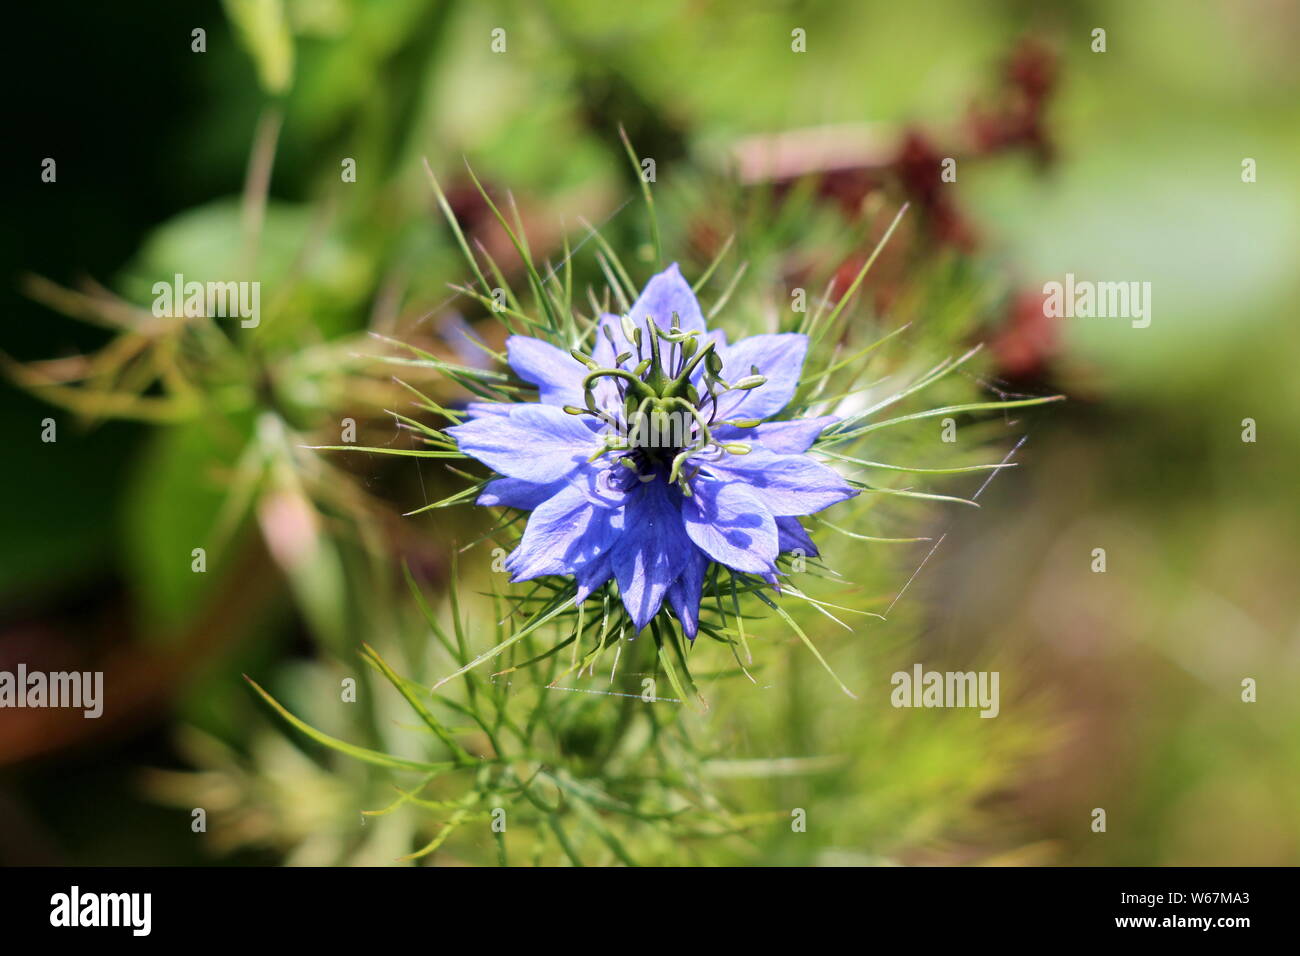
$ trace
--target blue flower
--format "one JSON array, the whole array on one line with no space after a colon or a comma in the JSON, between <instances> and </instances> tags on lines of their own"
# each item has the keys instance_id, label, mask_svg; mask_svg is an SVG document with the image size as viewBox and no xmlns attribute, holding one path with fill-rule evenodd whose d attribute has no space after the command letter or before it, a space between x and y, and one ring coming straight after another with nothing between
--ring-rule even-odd
<instances>
[{"instance_id":1,"label":"blue flower","mask_svg":"<svg viewBox=\"0 0 1300 956\"><path fill-rule=\"evenodd\" d=\"M697 635L701 591L710 562L777 584L777 555L797 549L812 557L819 553L798 519L856 495L840 475L804 454L834 417L770 422L794 398L808 345L807 336L792 333L756 335L729 345L723 332L708 330L698 302L675 263L649 281L627 316L601 315L592 353L566 352L540 339L516 335L507 340L507 359L516 376L538 389L539 403L472 403L465 423L447 429L462 451L502 476L488 483L476 503L532 511L521 540L505 562L515 582L552 574L574 577L578 603L613 578L633 626L640 632L667 600L689 639Z\"/></svg>"}]
</instances>

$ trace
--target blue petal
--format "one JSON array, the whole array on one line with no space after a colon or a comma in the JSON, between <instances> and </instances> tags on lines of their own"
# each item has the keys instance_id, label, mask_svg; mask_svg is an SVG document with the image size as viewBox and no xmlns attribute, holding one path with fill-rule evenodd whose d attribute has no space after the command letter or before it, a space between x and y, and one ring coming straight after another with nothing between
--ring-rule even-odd
<instances>
[{"instance_id":1,"label":"blue petal","mask_svg":"<svg viewBox=\"0 0 1300 956\"><path fill-rule=\"evenodd\" d=\"M638 326L648 331L647 318L652 319L660 329L668 330L674 325L674 312L677 317L676 321L682 331L696 331L702 333L706 330L704 319L699 303L689 285L682 276L677 263L673 263L664 270L650 279L631 308L629 315Z\"/></svg>"},{"instance_id":2,"label":"blue petal","mask_svg":"<svg viewBox=\"0 0 1300 956\"><path fill-rule=\"evenodd\" d=\"M608 458L593 463L585 461L578 465L564 480L585 495L589 503L601 509L621 508L626 502L627 492L620 487L611 483L611 477L622 478L623 468L614 466Z\"/></svg>"},{"instance_id":3,"label":"blue petal","mask_svg":"<svg viewBox=\"0 0 1300 956\"><path fill-rule=\"evenodd\" d=\"M718 401L718 418L764 419L777 413L790 402L797 388L808 344L807 336L797 333L752 336L718 350L723 362L722 377L730 383L749 375L754 366L767 380L763 386L746 391L730 391L722 394Z\"/></svg>"},{"instance_id":4,"label":"blue petal","mask_svg":"<svg viewBox=\"0 0 1300 956\"><path fill-rule=\"evenodd\" d=\"M683 557L693 546L683 526L679 509L664 482L656 480L645 484L629 495L623 513L623 530L609 555L624 605L638 633L660 608L668 588L681 573Z\"/></svg>"},{"instance_id":5,"label":"blue petal","mask_svg":"<svg viewBox=\"0 0 1300 956\"><path fill-rule=\"evenodd\" d=\"M820 553L810 536L796 517L783 516L776 518L779 542L779 550L783 553L799 550L807 557L818 557Z\"/></svg>"},{"instance_id":6,"label":"blue petal","mask_svg":"<svg viewBox=\"0 0 1300 956\"><path fill-rule=\"evenodd\" d=\"M677 264L673 263L666 269L649 280L628 313L635 325L642 330L643 340L642 357L650 357L647 318L651 317L661 329L667 330L672 327L674 312L680 328L684 331L706 332L705 321L697 299L681 274ZM630 352L634 357L621 364L627 369L637 364L635 344L626 339L619 316L606 313L601 315L596 343L593 347L593 357L603 365L622 353ZM614 346L610 346L605 329L613 338ZM707 341L708 337L701 339L701 347Z\"/></svg>"},{"instance_id":7,"label":"blue petal","mask_svg":"<svg viewBox=\"0 0 1300 956\"><path fill-rule=\"evenodd\" d=\"M759 441L766 448L779 454L801 454L806 452L824 429L838 420L836 416L823 417L763 423L754 428L743 429L732 426L724 426L713 429L713 435L720 441Z\"/></svg>"},{"instance_id":8,"label":"blue petal","mask_svg":"<svg viewBox=\"0 0 1300 956\"><path fill-rule=\"evenodd\" d=\"M601 367L612 368L632 368L637 363L630 358L622 363L616 363L617 354L636 351L627 343L623 334L619 316L609 313L602 313L599 318L598 326L595 336L595 340L590 353L592 357ZM609 340L613 336L613 345ZM604 331L609 328L609 335Z\"/></svg>"},{"instance_id":9,"label":"blue petal","mask_svg":"<svg viewBox=\"0 0 1300 956\"><path fill-rule=\"evenodd\" d=\"M616 538L607 511L595 508L579 488L567 486L553 497L536 507L529 518L519 545L506 560L506 568L512 572L514 581L525 581L542 575L573 574L608 550Z\"/></svg>"},{"instance_id":10,"label":"blue petal","mask_svg":"<svg viewBox=\"0 0 1300 956\"><path fill-rule=\"evenodd\" d=\"M576 603L582 603L593 592L609 580L613 573L610 558L610 550L606 550L575 571L575 579L577 586Z\"/></svg>"},{"instance_id":11,"label":"blue petal","mask_svg":"<svg viewBox=\"0 0 1300 956\"><path fill-rule=\"evenodd\" d=\"M693 641L698 631L700 602L705 570L709 561L698 548L693 548L685 560L685 565L680 575L668 590L667 597L681 624L683 632L688 639Z\"/></svg>"},{"instance_id":12,"label":"blue petal","mask_svg":"<svg viewBox=\"0 0 1300 956\"><path fill-rule=\"evenodd\" d=\"M464 407L470 418L489 416L495 416L508 417L513 409L529 403L483 402L471 402Z\"/></svg>"},{"instance_id":13,"label":"blue petal","mask_svg":"<svg viewBox=\"0 0 1300 956\"><path fill-rule=\"evenodd\" d=\"M511 478L501 478L487 483L475 503L481 506L502 506L525 510L532 510L545 501L553 497L568 485L563 479L547 483L537 483Z\"/></svg>"},{"instance_id":14,"label":"blue petal","mask_svg":"<svg viewBox=\"0 0 1300 956\"><path fill-rule=\"evenodd\" d=\"M537 404L515 405L508 416L486 415L446 429L446 433L456 439L460 451L480 461L503 476L538 483L548 483L570 475L584 463L596 446L594 434L582 421L553 406Z\"/></svg>"},{"instance_id":15,"label":"blue petal","mask_svg":"<svg viewBox=\"0 0 1300 956\"><path fill-rule=\"evenodd\" d=\"M584 494L590 504L605 509L621 507L625 498L625 492L611 488L607 480L610 467L607 461L593 464L584 461L565 477L552 482L540 483L509 478L502 478L488 482L475 503L484 506L501 506L530 510L568 487L572 487Z\"/></svg>"},{"instance_id":16,"label":"blue petal","mask_svg":"<svg viewBox=\"0 0 1300 956\"><path fill-rule=\"evenodd\" d=\"M762 443L768 449L779 454L801 454L807 451L825 428L839 420L837 416L824 416L820 417L778 422L769 422L761 424L751 431L752 436Z\"/></svg>"},{"instance_id":17,"label":"blue petal","mask_svg":"<svg viewBox=\"0 0 1300 956\"><path fill-rule=\"evenodd\" d=\"M703 470L720 478L745 484L756 495L771 514L779 517L811 514L852 497L858 493L835 471L805 456L777 454L755 444L749 454L724 456L720 461L701 463Z\"/></svg>"},{"instance_id":18,"label":"blue petal","mask_svg":"<svg viewBox=\"0 0 1300 956\"><path fill-rule=\"evenodd\" d=\"M778 553L777 531L773 516L760 499L742 484L702 478L691 484L692 496L682 500L682 519L690 539L713 560L740 571L759 574L771 572Z\"/></svg>"},{"instance_id":19,"label":"blue petal","mask_svg":"<svg viewBox=\"0 0 1300 956\"><path fill-rule=\"evenodd\" d=\"M540 400L544 403L558 406L569 405L584 407L582 382L588 370L571 355L552 345L539 339L513 334L506 341L508 363L521 379L538 387Z\"/></svg>"},{"instance_id":20,"label":"blue petal","mask_svg":"<svg viewBox=\"0 0 1300 956\"><path fill-rule=\"evenodd\" d=\"M470 419L479 418L487 416L508 417L516 409L528 407L536 407L540 403L532 402L517 403L499 402L474 402L466 404L465 409ZM609 426L593 416L583 415L576 418L595 435L607 430ZM599 402L602 398L601 385L597 384L596 395ZM580 400L578 407L585 407L585 403ZM612 389L613 385L607 386Z\"/></svg>"}]
</instances>

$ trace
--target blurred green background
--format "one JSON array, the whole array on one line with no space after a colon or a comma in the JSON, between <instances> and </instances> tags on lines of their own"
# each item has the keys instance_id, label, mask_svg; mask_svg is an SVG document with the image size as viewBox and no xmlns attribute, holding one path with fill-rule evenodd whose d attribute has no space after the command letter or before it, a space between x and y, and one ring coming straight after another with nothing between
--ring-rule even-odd
<instances>
[{"instance_id":1,"label":"blurred green background","mask_svg":"<svg viewBox=\"0 0 1300 956\"><path fill-rule=\"evenodd\" d=\"M426 824L384 816L359 833L357 812L386 804L387 780L305 749L249 695L238 674L256 674L306 711L314 688L351 674L359 641L412 642L391 570L399 554L440 594L456 544L475 536L474 515L398 517L459 485L433 467L370 460L322 474L267 425L266 409L304 434L325 435L350 415L373 445L393 438L386 382L354 364L367 329L456 349L456 322L482 318L446 288L467 274L433 201L423 162L435 170L472 237L502 248L460 170L463 156L493 190L511 190L534 245L556 261L587 218L630 263L640 261L646 228L617 128L654 159L668 254L697 275L732 230L754 276L798 277L807 262L860 254L873 203L912 199L918 225L868 282L885 326L911 320L928 347L992 343L980 377L1000 390L1066 393L1070 401L991 432L993 462L1025 433L1018 466L987 487L980 510L907 512L909 534L947 535L888 617L849 634L819 627L818 642L860 701L841 697L797 644L773 643L764 679L714 684L712 709L689 726L714 742L718 794L741 814L808 808L809 832L760 823L739 839L700 840L683 859L641 834L654 861L791 863L1291 864L1300 861L1300 393L1296 258L1300 245L1300 5L1289 2L694 2L637 4L299 0L22 6L9 33L19 77L5 233L4 533L0 541L0 667L104 668L112 697L103 721L68 720L53 712L0 712L0 863L390 863ZM239 275L260 156L270 176L256 269L268 311L295 316L259 331L255 380L215 375L203 385L228 399L219 418L163 403L53 409L30 374L59 375L112 338L67 314L96 307L31 279L147 307L155 278ZM918 661L930 668L1000 670L1002 715L890 709L888 674ZM1102 318L1043 322L1034 291L1066 274L1153 283L1151 327ZM889 606L931 546L891 550L839 543L833 566ZM223 521L251 448L265 468L256 503L232 517L208 575L190 573L189 549ZM790 184L747 172L785 132L792 143L832 143L801 166L785 208L757 200ZM390 701L357 718L315 713L339 735L401 741ZM937 197L909 175L930 156L958 156L959 179ZM479 862L483 848L470 840L433 861ZM191 833L189 807L213 806L207 834ZM130 382L140 400L164 397L165 382ZM315 529L307 556L294 551L296 521ZM57 183L40 182L43 158L57 158ZM45 417L58 420L59 441L39 441ZM1241 702L1242 679L1258 680L1258 702ZM342 158L356 160L356 183L340 181ZM1107 810L1107 832L1091 830L1093 808ZM1244 158L1257 161L1257 182L1241 181ZM206 52L191 51L193 29L206 30ZM1106 549L1106 573L1092 571L1094 548ZM740 301L764 302L757 278ZM937 427L915 440L934 450Z\"/></svg>"}]
</instances>

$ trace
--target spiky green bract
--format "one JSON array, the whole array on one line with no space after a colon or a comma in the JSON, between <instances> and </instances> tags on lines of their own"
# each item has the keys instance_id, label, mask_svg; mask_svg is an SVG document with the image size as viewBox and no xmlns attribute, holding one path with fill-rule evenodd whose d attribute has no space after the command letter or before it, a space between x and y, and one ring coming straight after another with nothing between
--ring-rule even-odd
<instances>
[{"instance_id":1,"label":"spiky green bract","mask_svg":"<svg viewBox=\"0 0 1300 956\"><path fill-rule=\"evenodd\" d=\"M391 800L364 814L381 818L408 808L430 817L427 841L400 859L413 862L432 857L467 826L492 833L497 863L543 862L640 864L666 862L699 841L739 837L758 822L775 820L777 814L734 814L721 805L702 782L718 755L698 746L671 715L691 692L676 676L662 687L641 677L658 665L680 676L673 646L655 624L654 640L627 641L608 605L571 623L571 638L552 645L538 640L538 624L556 612L558 596L539 586L530 594L510 596L494 591L485 595L502 615L494 624L491 655L500 659L500 669L488 676L474 666L485 654L474 655L470 621L460 607L460 582L453 580L447 614L436 614L409 570L403 568L412 599L435 647L457 665L464 681L439 680L432 688L399 675L373 647L363 644L360 659L397 691L416 721L405 728L424 731L413 756L390 754L352 744L310 726L250 679L249 683L274 712L318 746L395 773ZM611 649L623 660L610 662L610 689L595 695L577 679L597 666L598 653L580 650L584 643ZM516 679L526 667L530 680Z\"/></svg>"}]
</instances>

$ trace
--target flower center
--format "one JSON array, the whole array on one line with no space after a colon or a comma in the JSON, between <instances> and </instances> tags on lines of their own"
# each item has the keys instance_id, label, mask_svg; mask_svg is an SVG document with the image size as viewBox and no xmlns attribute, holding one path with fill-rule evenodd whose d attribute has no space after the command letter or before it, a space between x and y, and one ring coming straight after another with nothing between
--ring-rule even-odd
<instances>
[{"instance_id":1,"label":"flower center","mask_svg":"<svg viewBox=\"0 0 1300 956\"><path fill-rule=\"evenodd\" d=\"M753 428L757 420L718 420L718 398L726 392L751 390L767 383L757 367L751 366L750 374L730 383L722 378L723 362L712 341L701 347L698 331L682 332L674 312L672 329L665 331L648 317L645 331L624 315L622 325L626 340L635 350L620 353L609 325L601 328L616 356L613 368L601 366L591 357L575 349L570 353L589 370L583 381L585 408L564 407L569 414L592 416L605 425L601 445L590 461L610 454L622 469L610 469L610 481L623 491L660 477L679 486L684 495L691 496L690 481L705 462L719 460L727 454L748 454L749 443L719 440L714 432L721 427Z\"/></svg>"}]
</instances>

